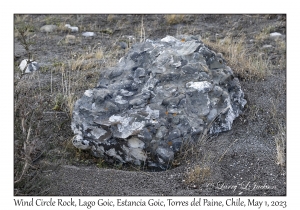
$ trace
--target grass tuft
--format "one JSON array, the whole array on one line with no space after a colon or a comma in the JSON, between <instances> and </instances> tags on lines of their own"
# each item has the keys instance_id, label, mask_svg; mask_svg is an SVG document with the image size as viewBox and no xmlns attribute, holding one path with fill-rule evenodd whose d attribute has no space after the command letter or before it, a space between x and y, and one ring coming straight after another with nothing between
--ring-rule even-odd
<instances>
[{"instance_id":1,"label":"grass tuft","mask_svg":"<svg viewBox=\"0 0 300 210\"><path fill-rule=\"evenodd\" d=\"M203 183L210 177L211 173L211 169L209 168L210 167L197 165L190 169L186 172L185 183L187 184L191 184L198 185Z\"/></svg>"},{"instance_id":2,"label":"grass tuft","mask_svg":"<svg viewBox=\"0 0 300 210\"><path fill-rule=\"evenodd\" d=\"M235 73L239 75L241 78L248 79L258 79L260 80L265 78L269 73L270 63L268 59L266 59L263 53L259 51L250 53L247 49L245 45L245 36L240 37L239 39L235 39L230 36L228 36L223 39L219 39L213 42L208 39L202 40L206 45L210 47L214 50L222 53L229 66L233 69Z\"/></svg>"},{"instance_id":3,"label":"grass tuft","mask_svg":"<svg viewBox=\"0 0 300 210\"><path fill-rule=\"evenodd\" d=\"M273 138L274 138L276 146L276 152L277 150L276 156L276 160L278 165L282 167L284 167L286 162L286 129L285 124L279 121L281 112L279 113L276 105L279 104L271 100L272 106L271 113L273 122L274 122L277 129L277 133L275 134Z\"/></svg>"},{"instance_id":4,"label":"grass tuft","mask_svg":"<svg viewBox=\"0 0 300 210\"><path fill-rule=\"evenodd\" d=\"M178 14L168 14L170 15L166 15L164 16L167 23L167 24L172 25L177 24L182 22L185 16L186 15Z\"/></svg>"}]
</instances>

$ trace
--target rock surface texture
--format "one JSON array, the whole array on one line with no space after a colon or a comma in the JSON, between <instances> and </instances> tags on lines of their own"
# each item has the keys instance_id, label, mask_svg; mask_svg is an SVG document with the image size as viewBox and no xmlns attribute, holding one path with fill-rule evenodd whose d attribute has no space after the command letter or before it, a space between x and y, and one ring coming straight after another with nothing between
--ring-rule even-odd
<instances>
[{"instance_id":1,"label":"rock surface texture","mask_svg":"<svg viewBox=\"0 0 300 210\"><path fill-rule=\"evenodd\" d=\"M246 101L238 79L234 77L231 69L227 66L221 55L217 54L206 47L197 37L189 36L176 38L168 36L158 41L147 40L143 43L134 45L125 57L121 58L117 66L104 71L96 87L85 91L84 95L76 102L73 114L72 129L76 135L73 140L74 146L84 150L90 150L95 157L104 157L109 161L119 161L123 163L145 164L150 168L166 170L171 164L176 154L184 142L197 141L200 135L207 133L214 134L231 129L233 121L241 113Z\"/></svg>"}]
</instances>

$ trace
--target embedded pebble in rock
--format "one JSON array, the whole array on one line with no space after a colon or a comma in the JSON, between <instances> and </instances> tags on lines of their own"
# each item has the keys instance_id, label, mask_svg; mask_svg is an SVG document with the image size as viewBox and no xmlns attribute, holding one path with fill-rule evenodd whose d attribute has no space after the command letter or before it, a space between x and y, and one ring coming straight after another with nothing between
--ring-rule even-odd
<instances>
[{"instance_id":1,"label":"embedded pebble in rock","mask_svg":"<svg viewBox=\"0 0 300 210\"><path fill-rule=\"evenodd\" d=\"M83 31L82 36L87 37L94 37L96 34L93 32L84 32Z\"/></svg>"},{"instance_id":2,"label":"embedded pebble in rock","mask_svg":"<svg viewBox=\"0 0 300 210\"><path fill-rule=\"evenodd\" d=\"M120 60L117 66L104 70L96 87L85 91L84 95L75 104L71 126L75 136L72 143L78 148L91 151L94 156L104 158L108 161L118 161L124 163L132 163L138 165L144 164L155 170L164 170L169 168L175 156L180 150L181 145L185 142L197 141L200 135L207 133L214 134L230 130L234 119L241 113L246 102L238 79L234 77L233 72L226 64L221 54L217 54L206 47L201 40L194 36L174 37L169 36L157 41L148 40L132 46L127 55Z\"/></svg>"},{"instance_id":3,"label":"embedded pebble in rock","mask_svg":"<svg viewBox=\"0 0 300 210\"><path fill-rule=\"evenodd\" d=\"M34 61L32 63L32 59L31 62L29 64L27 63L28 59L23 59L25 60L22 60L19 66L19 70L20 69L22 73L30 73L39 69L39 67L38 63Z\"/></svg>"},{"instance_id":4,"label":"embedded pebble in rock","mask_svg":"<svg viewBox=\"0 0 300 210\"><path fill-rule=\"evenodd\" d=\"M55 25L45 25L41 27L40 30L42 32L47 32L48 33L53 32L57 30L57 26Z\"/></svg>"}]
</instances>

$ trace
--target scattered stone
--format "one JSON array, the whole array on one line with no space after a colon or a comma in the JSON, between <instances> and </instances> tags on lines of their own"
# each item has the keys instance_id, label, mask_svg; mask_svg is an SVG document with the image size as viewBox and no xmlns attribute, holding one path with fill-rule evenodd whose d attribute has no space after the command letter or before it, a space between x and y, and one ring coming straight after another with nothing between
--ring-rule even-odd
<instances>
[{"instance_id":1,"label":"scattered stone","mask_svg":"<svg viewBox=\"0 0 300 210\"><path fill-rule=\"evenodd\" d=\"M41 32L45 32L50 33L56 31L58 27L55 25L45 25L41 27L40 30Z\"/></svg>"},{"instance_id":2,"label":"scattered stone","mask_svg":"<svg viewBox=\"0 0 300 210\"><path fill-rule=\"evenodd\" d=\"M125 163L131 163L139 165L146 164L148 168L164 170L169 168L175 156L179 151L183 143L197 141L201 135L210 134L216 134L231 129L233 121L242 111L246 101L238 79L234 77L232 70L227 66L223 56L208 49L199 38L193 36L176 38L169 36L157 41L147 40L131 47L127 55L120 60L117 66L104 70L96 87L85 91L82 97L76 103L74 108L71 127L75 135L73 142L75 147L86 150L90 150L95 157L104 157L108 161L116 160Z\"/></svg>"},{"instance_id":3,"label":"scattered stone","mask_svg":"<svg viewBox=\"0 0 300 210\"><path fill-rule=\"evenodd\" d=\"M78 27L74 26L72 26L69 24L65 24L65 27L69 28L71 31L72 32L78 32Z\"/></svg>"},{"instance_id":4,"label":"scattered stone","mask_svg":"<svg viewBox=\"0 0 300 210\"><path fill-rule=\"evenodd\" d=\"M271 45L263 45L262 49L263 48L264 49L269 49L274 47Z\"/></svg>"},{"instance_id":5,"label":"scattered stone","mask_svg":"<svg viewBox=\"0 0 300 210\"><path fill-rule=\"evenodd\" d=\"M270 34L270 37L275 39L283 37L283 35L282 34L277 32L274 32Z\"/></svg>"},{"instance_id":6,"label":"scattered stone","mask_svg":"<svg viewBox=\"0 0 300 210\"><path fill-rule=\"evenodd\" d=\"M131 42L135 41L135 37L131 35L123 35L122 37L127 39Z\"/></svg>"},{"instance_id":7,"label":"scattered stone","mask_svg":"<svg viewBox=\"0 0 300 210\"><path fill-rule=\"evenodd\" d=\"M87 37L93 37L97 35L93 32L84 32L83 31L82 36Z\"/></svg>"},{"instance_id":8,"label":"scattered stone","mask_svg":"<svg viewBox=\"0 0 300 210\"><path fill-rule=\"evenodd\" d=\"M19 70L20 69L22 73L30 73L39 69L39 66L37 62L35 61L29 60L31 61L28 65L28 59L24 59L24 61L23 59L19 66Z\"/></svg>"},{"instance_id":9,"label":"scattered stone","mask_svg":"<svg viewBox=\"0 0 300 210\"><path fill-rule=\"evenodd\" d=\"M73 35L68 35L70 34L66 35L65 39L66 43L74 43L76 41L76 37Z\"/></svg>"},{"instance_id":10,"label":"scattered stone","mask_svg":"<svg viewBox=\"0 0 300 210\"><path fill-rule=\"evenodd\" d=\"M128 46L129 45L125 42L120 42L119 45L122 49L126 49Z\"/></svg>"}]
</instances>

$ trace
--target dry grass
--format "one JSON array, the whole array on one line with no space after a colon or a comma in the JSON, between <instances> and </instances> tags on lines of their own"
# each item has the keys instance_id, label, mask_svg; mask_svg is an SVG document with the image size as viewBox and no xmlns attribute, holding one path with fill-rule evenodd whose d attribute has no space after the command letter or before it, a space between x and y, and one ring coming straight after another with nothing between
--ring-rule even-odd
<instances>
[{"instance_id":1,"label":"dry grass","mask_svg":"<svg viewBox=\"0 0 300 210\"><path fill-rule=\"evenodd\" d=\"M112 22L116 21L117 18L116 15L110 14L107 16L107 20L108 22Z\"/></svg>"},{"instance_id":2,"label":"dry grass","mask_svg":"<svg viewBox=\"0 0 300 210\"><path fill-rule=\"evenodd\" d=\"M55 16L51 15L47 15L49 16L46 16L44 20L46 25L56 25L58 26L61 22L61 16L57 15Z\"/></svg>"},{"instance_id":3,"label":"dry grass","mask_svg":"<svg viewBox=\"0 0 300 210\"><path fill-rule=\"evenodd\" d=\"M286 155L285 151L286 147L286 143L285 130L283 126L281 125L279 125L278 130L278 132L274 137L276 145L277 157L276 155L277 163L277 164L281 166L281 167L285 166L286 160Z\"/></svg>"},{"instance_id":4,"label":"dry grass","mask_svg":"<svg viewBox=\"0 0 300 210\"><path fill-rule=\"evenodd\" d=\"M98 70L102 68L99 64L99 60L104 58L103 50L96 45L94 48L75 56L67 61L63 59L55 60L51 66L47 67L43 67L43 73L38 71L29 75L21 75L16 62L15 69L14 94L15 98L14 103L15 114L14 119L14 131L15 150L14 155L15 163L14 168L15 190L15 195L26 195L43 193L44 188L45 179L38 169L45 167L49 167L43 163L51 160L52 166L61 161L61 155L63 152L62 142L66 141L71 134L70 123L74 106L78 96L85 90L94 86L99 76ZM24 33L23 37L25 41L30 37L31 33ZM24 42L26 48L29 53L29 43ZM34 162L40 159L43 155L42 161L37 164ZM49 122L47 118L53 118ZM18 22L24 20L19 18ZM76 148L72 147L73 151Z\"/></svg>"},{"instance_id":5,"label":"dry grass","mask_svg":"<svg viewBox=\"0 0 300 210\"><path fill-rule=\"evenodd\" d=\"M172 25L177 24L182 22L185 16L186 15L178 14L169 14L164 16L167 23L167 24Z\"/></svg>"},{"instance_id":6,"label":"dry grass","mask_svg":"<svg viewBox=\"0 0 300 210\"><path fill-rule=\"evenodd\" d=\"M270 37L271 36L267 33L262 32L260 33L255 36L255 40L259 43L263 43L263 41L264 41Z\"/></svg>"},{"instance_id":7,"label":"dry grass","mask_svg":"<svg viewBox=\"0 0 300 210\"><path fill-rule=\"evenodd\" d=\"M278 62L278 66L281 70L282 68L286 69L286 41L282 39L277 39L275 40L276 42L276 47L278 51L279 55L280 54L284 56L281 56Z\"/></svg>"},{"instance_id":8,"label":"dry grass","mask_svg":"<svg viewBox=\"0 0 300 210\"><path fill-rule=\"evenodd\" d=\"M245 45L245 36L243 36L238 39L234 39L233 37L228 36L223 39L219 39L214 42L209 41L209 39L204 39L203 42L214 50L218 52L222 52L223 55L228 64L233 70L236 73L241 77L247 79L264 79L269 73L270 63L268 59L266 59L263 53L259 51L255 53L249 53Z\"/></svg>"},{"instance_id":9,"label":"dry grass","mask_svg":"<svg viewBox=\"0 0 300 210\"><path fill-rule=\"evenodd\" d=\"M209 178L211 174L211 170L210 167L197 165L192 168L193 169L188 169L185 175L185 183L188 184L198 185L203 183Z\"/></svg>"},{"instance_id":10,"label":"dry grass","mask_svg":"<svg viewBox=\"0 0 300 210\"><path fill-rule=\"evenodd\" d=\"M286 52L286 41L282 39L276 39L276 43L277 47L282 53L283 54L287 53Z\"/></svg>"},{"instance_id":11,"label":"dry grass","mask_svg":"<svg viewBox=\"0 0 300 210\"><path fill-rule=\"evenodd\" d=\"M72 116L74 105L78 97L76 94L80 90L84 88L88 89L90 84L86 82L86 77L92 77L97 78L93 75L96 72L89 69L93 68L97 66L96 61L94 61L95 54L93 54L90 61L87 59L81 58L73 62L69 62L67 66L63 63L58 65L56 72L60 74L61 82L60 89L58 89L53 91L52 84L51 80L51 91L54 95L56 94L54 101L55 101L54 107L52 109L56 111L62 111L67 112L71 119ZM94 84L94 80L90 83ZM90 56L89 54L86 56Z\"/></svg>"},{"instance_id":12,"label":"dry grass","mask_svg":"<svg viewBox=\"0 0 300 210\"><path fill-rule=\"evenodd\" d=\"M256 34L255 39L257 41L261 42L268 39L269 37L270 39L270 33L276 32L276 29L281 27L281 26L285 24L282 22L277 22L271 25L268 25L263 28L260 33Z\"/></svg>"},{"instance_id":13,"label":"dry grass","mask_svg":"<svg viewBox=\"0 0 300 210\"><path fill-rule=\"evenodd\" d=\"M104 54L102 50L101 49L97 49L97 50L91 52L87 52L80 55L75 55L74 58L70 59L68 62L68 66L72 71L79 70L88 70L94 68L98 66L98 61L104 58Z\"/></svg>"},{"instance_id":14,"label":"dry grass","mask_svg":"<svg viewBox=\"0 0 300 210\"><path fill-rule=\"evenodd\" d=\"M40 134L43 130L41 123L43 116L44 106L47 106L48 100L41 93L41 89L31 82L40 78L35 74L30 77L24 76L19 78L15 78L14 97L14 162L15 160L14 169L14 183L17 190L16 194L31 194L33 191L38 189L43 182L36 181L42 177L36 175L37 168L35 165L35 161L41 157L43 148L39 140Z\"/></svg>"},{"instance_id":15,"label":"dry grass","mask_svg":"<svg viewBox=\"0 0 300 210\"><path fill-rule=\"evenodd\" d=\"M102 49L97 49L95 53L94 57L99 60L103 58L104 56L104 51L103 53Z\"/></svg>"},{"instance_id":16,"label":"dry grass","mask_svg":"<svg viewBox=\"0 0 300 210\"><path fill-rule=\"evenodd\" d=\"M272 105L271 113L273 122L275 124L277 132L274 136L273 138L274 138L276 146L276 152L277 150L276 156L276 160L278 165L282 167L284 167L286 162L286 125L278 120L283 118L280 117L280 114L276 105L278 104L277 102L273 101L271 101Z\"/></svg>"},{"instance_id":17,"label":"dry grass","mask_svg":"<svg viewBox=\"0 0 300 210\"><path fill-rule=\"evenodd\" d=\"M15 15L14 18L15 16L14 21L15 24L24 23L24 22L28 17L28 15Z\"/></svg>"},{"instance_id":18,"label":"dry grass","mask_svg":"<svg viewBox=\"0 0 300 210\"><path fill-rule=\"evenodd\" d=\"M58 24L57 31L65 33L70 32L71 32L71 28L70 30L69 28L65 26L67 24L65 22L61 22Z\"/></svg>"}]
</instances>

